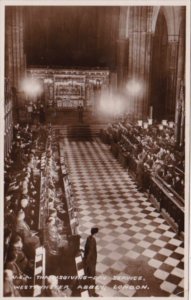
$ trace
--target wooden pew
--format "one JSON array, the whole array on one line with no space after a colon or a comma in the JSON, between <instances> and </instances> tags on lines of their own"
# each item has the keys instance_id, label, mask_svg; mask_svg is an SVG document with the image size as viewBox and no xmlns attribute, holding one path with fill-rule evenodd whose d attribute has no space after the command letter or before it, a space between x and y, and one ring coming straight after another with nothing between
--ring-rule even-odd
<instances>
[{"instance_id":1,"label":"wooden pew","mask_svg":"<svg viewBox=\"0 0 191 300\"><path fill-rule=\"evenodd\" d=\"M175 224L177 224L177 230L180 234L180 232L184 232L184 199L181 198L173 189L168 186L164 180L158 176L154 177L155 176L151 176L151 183L150 190L151 194L153 194L157 202L159 210L165 212L171 217Z\"/></svg>"},{"instance_id":2,"label":"wooden pew","mask_svg":"<svg viewBox=\"0 0 191 300\"><path fill-rule=\"evenodd\" d=\"M33 297L38 297L42 295L43 291L43 287L45 287L46 271L46 256L45 249L44 247L40 247L36 249L35 254L34 274L34 284Z\"/></svg>"}]
</instances>

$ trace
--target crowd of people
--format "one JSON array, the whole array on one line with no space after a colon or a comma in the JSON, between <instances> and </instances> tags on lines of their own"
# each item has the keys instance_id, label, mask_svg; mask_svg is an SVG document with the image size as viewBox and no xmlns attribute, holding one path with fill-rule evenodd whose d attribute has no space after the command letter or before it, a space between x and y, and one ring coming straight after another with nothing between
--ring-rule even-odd
<instances>
[{"instance_id":1,"label":"crowd of people","mask_svg":"<svg viewBox=\"0 0 191 300\"><path fill-rule=\"evenodd\" d=\"M26 108L27 112L27 119L31 122L29 123L34 123L34 122L38 123L39 122L40 124L44 124L46 120L45 105L42 103L38 101L36 103L34 102L35 103L30 102L27 106Z\"/></svg>"},{"instance_id":2,"label":"crowd of people","mask_svg":"<svg viewBox=\"0 0 191 300\"><path fill-rule=\"evenodd\" d=\"M41 226L45 228L45 233L44 231L45 238L44 238L47 249L48 254L52 255L56 254L57 256L62 251L68 247L67 235L70 234L70 228L67 226L66 221L67 216L66 212L67 210L65 202L64 193L61 189L62 187L61 176L59 176L60 168L60 162L58 144L54 135L50 130L47 137L46 147L46 151L43 155L42 160L42 169L43 183L41 187L41 199L42 215L40 215L41 221Z\"/></svg>"},{"instance_id":3,"label":"crowd of people","mask_svg":"<svg viewBox=\"0 0 191 300\"><path fill-rule=\"evenodd\" d=\"M67 216L67 208L64 197L63 178L61 171L58 142L51 129L51 125L32 126L28 124L23 125L15 124L13 132L13 144L11 154L6 157L4 167L4 179L5 183L4 190L5 197L4 214L4 296L31 296L32 290L18 288L23 285L29 285L34 283L34 271L35 251L41 244L45 247L48 260L46 274L49 276L46 283L48 287L45 295L60 296L67 296L72 294L71 289L57 291L58 281L56 275L63 271L58 263L63 261L62 257L68 258L71 251L68 237L71 233ZM117 155L122 154L126 159L127 167L132 161L136 163L135 173L139 189L144 191L146 176L158 176L179 195L184 199L184 150L177 147L174 136L174 129L167 125L162 128L157 124L153 124L146 127L124 121L111 124L105 129L101 131L101 138L106 142L117 146ZM85 273L89 274L89 266L85 259L86 265ZM91 274L95 273L95 268Z\"/></svg>"},{"instance_id":4,"label":"crowd of people","mask_svg":"<svg viewBox=\"0 0 191 300\"><path fill-rule=\"evenodd\" d=\"M147 173L160 176L164 181L180 195L184 198L184 166L185 168L184 150L177 147L174 135L174 128L169 127L168 125L161 128L160 124L154 124L150 125L145 128L135 123L121 122L116 122L118 123L109 124L106 129L101 131L101 138L110 143L114 143L118 145L118 149L123 151L128 156L136 161L137 167L136 172L139 188L144 190L144 174Z\"/></svg>"},{"instance_id":5,"label":"crowd of people","mask_svg":"<svg viewBox=\"0 0 191 300\"><path fill-rule=\"evenodd\" d=\"M30 127L28 124L24 125L15 124L14 129L14 137L12 151L9 156L5 159L5 169L4 180L5 184L4 227L4 296L14 297L17 296L33 296L34 289L29 288L34 285L35 257L36 249L42 246L46 248L46 271L47 279L46 284L47 288L43 293L44 296L49 295L55 296L57 291L57 296L64 296L71 295L71 289L61 290L57 290L57 284L53 270L62 268L62 260L55 265L55 260L51 260L50 256L60 258L58 251L68 249L67 234L70 233L65 221L67 217L67 209L64 205L64 191L58 192L60 188L59 184L60 174L58 150L52 140L52 134L50 126ZM59 254L63 255L63 251Z\"/></svg>"},{"instance_id":6,"label":"crowd of people","mask_svg":"<svg viewBox=\"0 0 191 300\"><path fill-rule=\"evenodd\" d=\"M9 156L5 159L4 176L4 192L5 196L4 215L4 258L5 262L4 269L4 296L22 296L29 292L19 289L20 286L31 282L34 270L34 263L35 249L40 246L40 232L38 235L38 219L39 197L40 175L40 165L41 153L44 148L45 133L45 129L41 128L40 131L42 134L37 133L36 129L32 130L28 124L23 125L15 124L13 132L13 141L12 150Z\"/></svg>"}]
</instances>

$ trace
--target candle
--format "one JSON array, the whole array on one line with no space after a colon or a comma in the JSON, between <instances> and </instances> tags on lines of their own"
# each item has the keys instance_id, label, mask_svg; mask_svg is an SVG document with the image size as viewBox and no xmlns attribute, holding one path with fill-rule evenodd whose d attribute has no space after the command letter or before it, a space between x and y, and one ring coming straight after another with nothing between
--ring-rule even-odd
<instances>
[{"instance_id":1,"label":"candle","mask_svg":"<svg viewBox=\"0 0 191 300\"><path fill-rule=\"evenodd\" d=\"M138 126L142 127L143 121L142 120L138 120Z\"/></svg>"},{"instance_id":2,"label":"candle","mask_svg":"<svg viewBox=\"0 0 191 300\"><path fill-rule=\"evenodd\" d=\"M143 128L146 129L148 128L148 123L146 122L144 122Z\"/></svg>"},{"instance_id":3,"label":"candle","mask_svg":"<svg viewBox=\"0 0 191 300\"><path fill-rule=\"evenodd\" d=\"M153 119L153 106L150 106L149 117L151 119Z\"/></svg>"}]
</instances>

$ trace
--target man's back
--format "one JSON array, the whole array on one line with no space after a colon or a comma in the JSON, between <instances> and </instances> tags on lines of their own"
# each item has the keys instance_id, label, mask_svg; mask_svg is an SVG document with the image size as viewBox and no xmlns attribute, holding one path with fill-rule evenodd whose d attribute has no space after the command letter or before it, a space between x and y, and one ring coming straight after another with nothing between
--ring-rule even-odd
<instances>
[{"instance_id":1,"label":"man's back","mask_svg":"<svg viewBox=\"0 0 191 300\"><path fill-rule=\"evenodd\" d=\"M87 261L93 264L96 264L97 259L97 255L96 242L95 238L92 235L88 237L86 241L85 247L85 251L84 256L85 261Z\"/></svg>"}]
</instances>

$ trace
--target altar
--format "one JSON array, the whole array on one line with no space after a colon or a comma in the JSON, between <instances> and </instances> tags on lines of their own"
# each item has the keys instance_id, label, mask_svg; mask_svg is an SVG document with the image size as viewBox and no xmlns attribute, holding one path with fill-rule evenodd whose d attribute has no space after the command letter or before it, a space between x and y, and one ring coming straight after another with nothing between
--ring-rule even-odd
<instances>
[{"instance_id":1,"label":"altar","mask_svg":"<svg viewBox=\"0 0 191 300\"><path fill-rule=\"evenodd\" d=\"M74 109L81 105L89 109L93 108L98 100L98 94L109 90L110 74L108 69L94 69L89 70L67 69L27 68L27 76L34 78L40 81L43 87L45 104L49 107L53 107L58 110L65 109Z\"/></svg>"}]
</instances>

